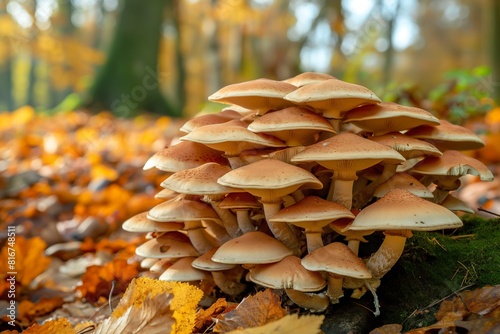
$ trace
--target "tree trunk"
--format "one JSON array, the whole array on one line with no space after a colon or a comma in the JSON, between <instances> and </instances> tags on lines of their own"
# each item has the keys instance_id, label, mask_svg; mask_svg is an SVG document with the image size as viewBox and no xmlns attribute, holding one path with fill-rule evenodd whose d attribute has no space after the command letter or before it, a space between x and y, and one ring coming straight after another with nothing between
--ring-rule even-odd
<instances>
[{"instance_id":1,"label":"tree trunk","mask_svg":"<svg viewBox=\"0 0 500 334\"><path fill-rule=\"evenodd\" d=\"M117 23L115 32L107 60L101 69L90 91L85 106L96 110L110 109L115 115L125 117L134 115L136 112L144 110L178 117L179 111L171 108L160 92L161 75L158 75L157 60L159 49L164 10L166 6L166 0L150 0L146 2L139 0L125 0Z\"/></svg>"}]
</instances>

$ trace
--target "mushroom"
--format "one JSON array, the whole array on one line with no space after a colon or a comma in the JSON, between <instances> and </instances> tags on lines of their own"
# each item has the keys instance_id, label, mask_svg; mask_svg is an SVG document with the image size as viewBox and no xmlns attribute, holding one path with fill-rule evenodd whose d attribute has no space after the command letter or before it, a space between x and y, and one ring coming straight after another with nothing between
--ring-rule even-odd
<instances>
[{"instance_id":1,"label":"mushroom","mask_svg":"<svg viewBox=\"0 0 500 334\"><path fill-rule=\"evenodd\" d=\"M393 132L410 129L422 125L428 125L432 126L439 125L440 121L428 111L414 107L405 106L390 102L382 102L382 103L363 106L349 111L346 114L343 122L353 124L360 128L369 131L375 135L381 135L389 132Z\"/></svg>"},{"instance_id":2,"label":"mushroom","mask_svg":"<svg viewBox=\"0 0 500 334\"><path fill-rule=\"evenodd\" d=\"M199 256L199 252L194 248L187 236L179 232L166 232L160 236L147 241L136 248L136 254L143 257L156 259L163 258L177 258L189 256Z\"/></svg>"},{"instance_id":3,"label":"mushroom","mask_svg":"<svg viewBox=\"0 0 500 334\"><path fill-rule=\"evenodd\" d=\"M337 203L325 200L315 196L307 196L298 202L279 211L271 217L270 222L284 222L293 224L304 229L307 243L307 249L309 253L318 248L323 247L323 242L322 237L323 227L335 220L341 218L350 218L354 219L354 215L345 207Z\"/></svg>"},{"instance_id":4,"label":"mushroom","mask_svg":"<svg viewBox=\"0 0 500 334\"><path fill-rule=\"evenodd\" d=\"M309 84L331 79L335 79L336 78L332 76L327 74L314 72L303 72L291 78L282 81L293 85L297 87L301 87Z\"/></svg>"},{"instance_id":5,"label":"mushroom","mask_svg":"<svg viewBox=\"0 0 500 334\"><path fill-rule=\"evenodd\" d=\"M385 182L380 185L374 192L374 196L378 198L382 197L391 190L396 188L400 189L404 189L422 198L433 198L432 192L424 185L414 177L407 173L396 173L390 178Z\"/></svg>"},{"instance_id":6,"label":"mushroom","mask_svg":"<svg viewBox=\"0 0 500 334\"><path fill-rule=\"evenodd\" d=\"M463 212L471 214L474 214L475 212L474 210L470 208L467 204L460 199L450 194L448 194L444 201L439 204L443 206L451 211L455 212Z\"/></svg>"},{"instance_id":7,"label":"mushroom","mask_svg":"<svg viewBox=\"0 0 500 334\"><path fill-rule=\"evenodd\" d=\"M222 88L208 97L209 101L230 104L234 104L249 109L253 109L258 115L262 115L271 110L281 109L294 105L289 101L282 98L297 88L294 85L284 82L261 78L244 82L229 85Z\"/></svg>"},{"instance_id":8,"label":"mushroom","mask_svg":"<svg viewBox=\"0 0 500 334\"><path fill-rule=\"evenodd\" d=\"M272 147L285 147L286 145L276 138L266 134L261 134L255 133L247 129L247 123L239 120L234 120L221 124L208 125L194 129L193 131L180 138L181 141L188 141L200 143L216 150L223 151L230 163L232 168L236 168L244 165L239 156L242 151L253 149Z\"/></svg>"},{"instance_id":9,"label":"mushroom","mask_svg":"<svg viewBox=\"0 0 500 334\"><path fill-rule=\"evenodd\" d=\"M253 282L268 288L275 289L284 289L287 294L290 292L291 299L299 306L304 306L303 302L307 303L307 307L315 311L323 311L328 305L327 301L316 294L312 300L306 292L315 292L321 290L325 287L326 283L320 273L308 270L301 264L301 259L296 256L287 256L278 262L267 264L260 264L251 269L247 278ZM311 305L311 301L316 303Z\"/></svg>"},{"instance_id":10,"label":"mushroom","mask_svg":"<svg viewBox=\"0 0 500 334\"><path fill-rule=\"evenodd\" d=\"M338 134L340 130L340 124L343 118L345 112L359 106L367 104L379 103L380 99L370 90L362 86L346 82L336 79L329 79L305 85L293 91L285 96L285 99L293 102L297 105L310 108L329 120L333 127Z\"/></svg>"},{"instance_id":11,"label":"mushroom","mask_svg":"<svg viewBox=\"0 0 500 334\"><path fill-rule=\"evenodd\" d=\"M176 261L170 266L159 276L158 280L169 281L192 282L200 281L200 289L204 284L202 283L209 281L213 281L212 276L208 272L194 268L191 263L197 258L193 257L184 257ZM213 286L213 282L206 287L202 289L206 295L210 291Z\"/></svg>"},{"instance_id":12,"label":"mushroom","mask_svg":"<svg viewBox=\"0 0 500 334\"><path fill-rule=\"evenodd\" d=\"M252 209L259 209L263 206L258 202L254 196L249 193L245 192L241 192L239 193L231 193L226 196L218 205L221 209L231 210L235 212L240 230L244 233L256 230L256 227L252 222L249 214Z\"/></svg>"},{"instance_id":13,"label":"mushroom","mask_svg":"<svg viewBox=\"0 0 500 334\"><path fill-rule=\"evenodd\" d=\"M214 280L215 284L221 289L221 291L232 296L235 296L241 293L246 289L246 285L242 283L236 282L228 279L224 273L224 271L231 269L237 265L233 264L228 264L212 261L211 258L216 251L217 251L218 247L215 247L210 250L204 254L195 259L191 264L194 268L206 271L210 271Z\"/></svg>"},{"instance_id":14,"label":"mushroom","mask_svg":"<svg viewBox=\"0 0 500 334\"><path fill-rule=\"evenodd\" d=\"M275 237L293 250L296 255L300 255L300 249L298 241L292 229L285 223L277 223L268 221L280 209L283 196L287 195L301 188L309 188L318 189L322 188L322 184L314 175L303 169L275 159L264 159L236 169L234 169L223 176L217 181L221 184L229 187L240 188L260 198L269 227Z\"/></svg>"},{"instance_id":15,"label":"mushroom","mask_svg":"<svg viewBox=\"0 0 500 334\"><path fill-rule=\"evenodd\" d=\"M373 277L365 264L349 247L342 243L334 242L325 246L318 248L304 257L301 262L304 267L309 270L326 272L328 284L327 295L330 299L331 303L339 303L339 298L343 297L343 290L342 285L343 277L347 276L359 279L367 279Z\"/></svg>"},{"instance_id":16,"label":"mushroom","mask_svg":"<svg viewBox=\"0 0 500 334\"><path fill-rule=\"evenodd\" d=\"M387 161L402 162L406 160L398 152L389 147L363 138L351 133L342 133L310 146L293 157L291 162L303 162L314 161L327 168L333 170L332 182L328 199L336 202L351 210L352 203L352 197L353 183L357 178L356 172L370 167L378 163L383 160Z\"/></svg>"},{"instance_id":17,"label":"mushroom","mask_svg":"<svg viewBox=\"0 0 500 334\"><path fill-rule=\"evenodd\" d=\"M218 113L212 113L200 115L192 118L187 121L179 130L185 133L188 133L192 131L196 128L206 125L224 123L234 119L239 119L242 117L240 113L232 110L225 110L227 111L222 111Z\"/></svg>"},{"instance_id":18,"label":"mushroom","mask_svg":"<svg viewBox=\"0 0 500 334\"><path fill-rule=\"evenodd\" d=\"M324 118L308 110L297 107L291 107L267 113L255 119L252 123L248 125L248 130L258 133L267 133L283 141L289 146L296 146L309 145L315 142L315 136L321 132L328 132L335 133L335 131L330 123Z\"/></svg>"},{"instance_id":19,"label":"mushroom","mask_svg":"<svg viewBox=\"0 0 500 334\"><path fill-rule=\"evenodd\" d=\"M128 219L123 223L122 227L125 231L132 232L161 232L176 231L180 230L184 228L184 223L180 222L159 222L152 220L147 217L148 212L144 212L136 215Z\"/></svg>"}]
</instances>

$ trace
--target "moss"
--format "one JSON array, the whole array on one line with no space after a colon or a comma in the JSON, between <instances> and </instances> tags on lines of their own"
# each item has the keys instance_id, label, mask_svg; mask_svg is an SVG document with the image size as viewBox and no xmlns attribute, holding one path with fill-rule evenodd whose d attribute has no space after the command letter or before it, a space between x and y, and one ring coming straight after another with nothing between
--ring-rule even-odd
<instances>
[{"instance_id":1,"label":"moss","mask_svg":"<svg viewBox=\"0 0 500 334\"><path fill-rule=\"evenodd\" d=\"M464 227L450 234L436 233L414 233L413 237L407 241L406 249L398 263L382 280L382 284L378 290L378 295L381 300L382 314L377 320L380 325L392 323L403 323L405 330L435 323L434 313L439 309L439 303L432 307L428 306L462 288L472 289L486 285L500 284L500 219L486 220L473 216L463 217Z\"/></svg>"}]
</instances>

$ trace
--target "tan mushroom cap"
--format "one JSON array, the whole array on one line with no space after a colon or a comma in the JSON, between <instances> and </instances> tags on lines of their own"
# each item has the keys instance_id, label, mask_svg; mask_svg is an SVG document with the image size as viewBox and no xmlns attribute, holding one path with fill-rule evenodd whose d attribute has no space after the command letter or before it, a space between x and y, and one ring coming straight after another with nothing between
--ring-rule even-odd
<instances>
[{"instance_id":1,"label":"tan mushroom cap","mask_svg":"<svg viewBox=\"0 0 500 334\"><path fill-rule=\"evenodd\" d=\"M222 209L254 209L261 208L262 204L252 195L246 192L236 192L234 193L230 193L217 205Z\"/></svg>"},{"instance_id":2,"label":"tan mushroom cap","mask_svg":"<svg viewBox=\"0 0 500 334\"><path fill-rule=\"evenodd\" d=\"M208 195L223 194L238 190L220 185L217 180L232 169L228 166L226 166L215 163L206 163L198 167L190 169L186 169L175 173L162 182L161 186L179 193L198 195Z\"/></svg>"},{"instance_id":3,"label":"tan mushroom cap","mask_svg":"<svg viewBox=\"0 0 500 334\"><path fill-rule=\"evenodd\" d=\"M473 150L485 147L484 142L473 132L471 130L461 126L453 124L445 120L440 120L441 124L437 126L427 126L423 125L412 129L405 133L406 135L429 142L441 151L450 150Z\"/></svg>"},{"instance_id":4,"label":"tan mushroom cap","mask_svg":"<svg viewBox=\"0 0 500 334\"><path fill-rule=\"evenodd\" d=\"M248 232L241 236L230 240L219 247L219 248L212 257L212 260L216 262L230 264L253 264L278 262L285 257L292 254L292 251L279 241L272 237L260 231L251 231L253 232Z\"/></svg>"},{"instance_id":5,"label":"tan mushroom cap","mask_svg":"<svg viewBox=\"0 0 500 334\"><path fill-rule=\"evenodd\" d=\"M248 278L253 282L272 289L292 289L305 292L312 292L321 290L326 286L326 282L323 278L320 273L308 270L304 268L299 257L295 256L287 256L280 261L275 263L265 264L260 264L254 267L249 273Z\"/></svg>"},{"instance_id":6,"label":"tan mushroom cap","mask_svg":"<svg viewBox=\"0 0 500 334\"><path fill-rule=\"evenodd\" d=\"M421 198L403 189L393 189L384 196L374 203L364 208L356 217L352 223L348 226L347 230L405 230L428 231L443 229L459 228L463 225L460 219L453 213L442 206Z\"/></svg>"},{"instance_id":7,"label":"tan mushroom cap","mask_svg":"<svg viewBox=\"0 0 500 334\"><path fill-rule=\"evenodd\" d=\"M162 232L175 231L180 230L184 228L184 223L180 222L159 222L152 220L147 217L148 212L144 212L136 215L128 219L123 223L122 227L125 231L132 232Z\"/></svg>"},{"instance_id":8,"label":"tan mushroom cap","mask_svg":"<svg viewBox=\"0 0 500 334\"><path fill-rule=\"evenodd\" d=\"M355 255L349 247L342 243L338 242L334 242L317 249L304 257L301 262L306 269L313 271L324 271L338 275L362 279L366 279L371 278L371 274L362 259Z\"/></svg>"},{"instance_id":9,"label":"tan mushroom cap","mask_svg":"<svg viewBox=\"0 0 500 334\"><path fill-rule=\"evenodd\" d=\"M285 82L261 78L244 82L229 85L222 88L208 97L210 101L228 104L234 104L246 108L259 110L263 113L273 109L283 109L294 104L282 98L297 88L295 86Z\"/></svg>"},{"instance_id":10,"label":"tan mushroom cap","mask_svg":"<svg viewBox=\"0 0 500 334\"><path fill-rule=\"evenodd\" d=\"M286 95L285 99L293 102L298 105L307 106L314 109L317 113L322 113L325 118L341 118L343 112L350 110L361 105L377 103L381 101L371 90L362 86L346 82L336 79L330 79L303 86Z\"/></svg>"},{"instance_id":11,"label":"tan mushroom cap","mask_svg":"<svg viewBox=\"0 0 500 334\"><path fill-rule=\"evenodd\" d=\"M269 135L255 133L247 129L247 123L239 120L234 120L221 124L208 125L194 129L193 131L180 138L181 141L187 141L196 142L207 146L213 149L225 152L226 156L236 156L245 150L272 147L286 147L284 143L276 138Z\"/></svg>"},{"instance_id":12,"label":"tan mushroom cap","mask_svg":"<svg viewBox=\"0 0 500 334\"><path fill-rule=\"evenodd\" d=\"M218 249L218 247L214 247L202 255L198 257L192 262L192 266L197 269L208 271L219 271L228 270L236 266L234 264L228 264L224 263L216 262L211 259L212 257Z\"/></svg>"},{"instance_id":13,"label":"tan mushroom cap","mask_svg":"<svg viewBox=\"0 0 500 334\"><path fill-rule=\"evenodd\" d=\"M175 198L180 194L176 192L169 189L163 189L161 190L155 194L155 198L159 199L170 200Z\"/></svg>"},{"instance_id":14,"label":"tan mushroom cap","mask_svg":"<svg viewBox=\"0 0 500 334\"><path fill-rule=\"evenodd\" d=\"M351 123L363 129L374 133L379 134L410 129L422 125L428 125L432 126L441 124L439 120L429 112L420 108L405 106L390 102L383 102L378 104L363 106L352 110L346 113L343 123Z\"/></svg>"},{"instance_id":15,"label":"tan mushroom cap","mask_svg":"<svg viewBox=\"0 0 500 334\"><path fill-rule=\"evenodd\" d=\"M399 152L405 159L409 159L425 155L434 156L441 156L442 152L428 142L417 139L398 132L391 132L384 135L378 136L369 137L368 139L376 142L390 147Z\"/></svg>"},{"instance_id":16,"label":"tan mushroom cap","mask_svg":"<svg viewBox=\"0 0 500 334\"><path fill-rule=\"evenodd\" d=\"M167 258L164 258L160 259L152 259L156 261L149 269L150 272L155 273L161 274L162 273L172 265L176 260L177 259Z\"/></svg>"},{"instance_id":17,"label":"tan mushroom cap","mask_svg":"<svg viewBox=\"0 0 500 334\"><path fill-rule=\"evenodd\" d=\"M424 198L432 198L433 196L432 192L424 185L414 177L407 173L397 173L380 185L375 191L374 196L379 198L384 196L388 192L393 189L404 189L408 191L417 196Z\"/></svg>"},{"instance_id":18,"label":"tan mushroom cap","mask_svg":"<svg viewBox=\"0 0 500 334\"><path fill-rule=\"evenodd\" d=\"M264 132L270 134L283 141L289 146L293 146L314 143L314 135L320 132L328 132L335 133L333 126L324 118L315 113L299 107L291 107L267 113L255 119L252 123L248 125L248 130L258 133Z\"/></svg>"},{"instance_id":19,"label":"tan mushroom cap","mask_svg":"<svg viewBox=\"0 0 500 334\"><path fill-rule=\"evenodd\" d=\"M275 159L264 159L233 170L221 177L218 181L221 184L230 187L243 189L255 196L260 197L262 202L274 201L279 197L285 196L302 187L305 188L320 189L324 186L313 174L303 169Z\"/></svg>"},{"instance_id":20,"label":"tan mushroom cap","mask_svg":"<svg viewBox=\"0 0 500 334\"><path fill-rule=\"evenodd\" d=\"M179 130L185 133L189 133L196 128L207 125L224 123L234 119L239 119L243 116L241 114L235 111L231 110L223 111L217 113L212 113L196 116L192 118L185 122Z\"/></svg>"},{"instance_id":21,"label":"tan mushroom cap","mask_svg":"<svg viewBox=\"0 0 500 334\"><path fill-rule=\"evenodd\" d=\"M492 173L488 168L488 167L478 160L462 153L458 151L448 150L443 152L442 157L428 157L423 160L413 167L411 171L420 174L438 176L462 176L468 174L478 176L483 181L491 181L495 178Z\"/></svg>"},{"instance_id":22,"label":"tan mushroom cap","mask_svg":"<svg viewBox=\"0 0 500 334\"><path fill-rule=\"evenodd\" d=\"M197 167L207 162L215 162L224 165L229 165L228 160L224 157L223 157L221 152L213 149L201 144L193 142L185 141L161 150L154 154L146 163L144 167L145 170L155 167L161 170L169 172L175 172L191 168Z\"/></svg>"},{"instance_id":23,"label":"tan mushroom cap","mask_svg":"<svg viewBox=\"0 0 500 334\"><path fill-rule=\"evenodd\" d=\"M328 201L316 196L307 196L296 203L282 209L271 217L270 222L287 222L303 228L308 229L315 225L320 228L327 225L334 220L342 218L349 218L354 219L354 214L344 206L334 202Z\"/></svg>"},{"instance_id":24,"label":"tan mushroom cap","mask_svg":"<svg viewBox=\"0 0 500 334\"><path fill-rule=\"evenodd\" d=\"M335 79L335 77L331 76L332 75L322 73L314 72L303 72L291 78L282 81L291 84L297 87L301 87L312 83L324 81L324 80Z\"/></svg>"},{"instance_id":25,"label":"tan mushroom cap","mask_svg":"<svg viewBox=\"0 0 500 334\"><path fill-rule=\"evenodd\" d=\"M195 268L191 265L195 258L196 257L185 257L178 260L174 263L165 271L160 275L159 280L170 281L176 281L187 282L204 280L209 279L213 279L209 272L201 270Z\"/></svg>"},{"instance_id":26,"label":"tan mushroom cap","mask_svg":"<svg viewBox=\"0 0 500 334\"><path fill-rule=\"evenodd\" d=\"M147 241L136 248L136 253L137 255L149 258L177 258L189 256L200 256L197 251L192 245L188 237L179 232L167 232L159 237Z\"/></svg>"},{"instance_id":27,"label":"tan mushroom cap","mask_svg":"<svg viewBox=\"0 0 500 334\"><path fill-rule=\"evenodd\" d=\"M147 217L149 219L160 222L178 222L210 220L220 223L222 222L211 206L203 202L185 199L172 200L174 201L165 202L155 206L148 212Z\"/></svg>"},{"instance_id":28,"label":"tan mushroom cap","mask_svg":"<svg viewBox=\"0 0 500 334\"><path fill-rule=\"evenodd\" d=\"M450 194L448 194L444 201L439 204L454 212L460 211L465 213L474 214L475 212L473 209L468 206L465 202L458 198Z\"/></svg>"},{"instance_id":29,"label":"tan mushroom cap","mask_svg":"<svg viewBox=\"0 0 500 334\"><path fill-rule=\"evenodd\" d=\"M378 163L383 160L387 162L398 163L406 161L398 152L387 146L374 142L351 133L342 133L312 145L296 155L292 158L292 162L307 162L314 161L327 168L334 170L360 170L368 168Z\"/></svg>"}]
</instances>

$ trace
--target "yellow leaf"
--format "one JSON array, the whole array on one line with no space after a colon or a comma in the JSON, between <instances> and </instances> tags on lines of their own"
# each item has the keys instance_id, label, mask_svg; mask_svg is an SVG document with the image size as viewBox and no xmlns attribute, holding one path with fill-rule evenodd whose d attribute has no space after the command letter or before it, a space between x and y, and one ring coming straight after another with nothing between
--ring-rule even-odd
<instances>
[{"instance_id":1,"label":"yellow leaf","mask_svg":"<svg viewBox=\"0 0 500 334\"><path fill-rule=\"evenodd\" d=\"M41 325L35 324L21 332L24 334L51 334L55 333L60 334L76 334L76 332L71 325L69 321L65 318L60 318L60 319L48 321ZM5 331L4 333L19 333L16 331Z\"/></svg>"},{"instance_id":2,"label":"yellow leaf","mask_svg":"<svg viewBox=\"0 0 500 334\"><path fill-rule=\"evenodd\" d=\"M320 327L324 319L324 315L305 315L299 318L298 314L291 314L293 315L288 315L280 319L259 327L249 328L229 332L226 334L317 334L322 333Z\"/></svg>"}]
</instances>

